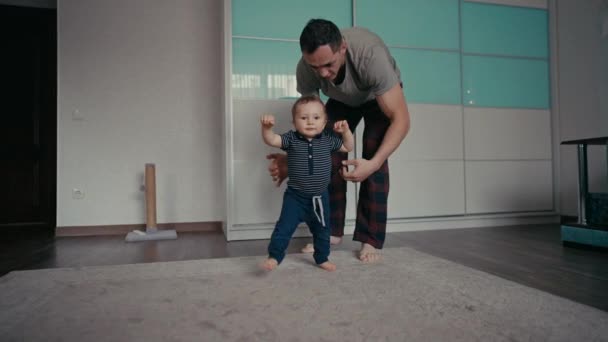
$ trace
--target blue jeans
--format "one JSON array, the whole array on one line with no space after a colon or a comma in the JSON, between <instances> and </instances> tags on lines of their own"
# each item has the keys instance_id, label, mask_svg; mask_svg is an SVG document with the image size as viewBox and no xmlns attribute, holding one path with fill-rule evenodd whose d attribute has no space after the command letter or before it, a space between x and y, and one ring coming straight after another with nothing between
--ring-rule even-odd
<instances>
[{"instance_id":1,"label":"blue jeans","mask_svg":"<svg viewBox=\"0 0 608 342\"><path fill-rule=\"evenodd\" d=\"M330 248L329 199L327 190L319 196L308 195L289 187L285 190L280 217L275 226L268 249L269 257L274 258L280 264L285 256L285 251L293 234L300 223L305 222L308 226L313 236L314 253L313 256L316 263L321 264L327 261L329 256Z\"/></svg>"}]
</instances>

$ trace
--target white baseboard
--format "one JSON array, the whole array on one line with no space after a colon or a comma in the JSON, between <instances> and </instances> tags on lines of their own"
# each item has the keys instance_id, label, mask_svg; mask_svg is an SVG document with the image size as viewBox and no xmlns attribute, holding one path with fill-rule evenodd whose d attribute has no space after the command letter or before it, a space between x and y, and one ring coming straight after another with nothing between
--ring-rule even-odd
<instances>
[{"instance_id":1,"label":"white baseboard","mask_svg":"<svg viewBox=\"0 0 608 342\"><path fill-rule=\"evenodd\" d=\"M533 212L531 213L512 213L506 214L472 215L407 219L389 219L387 223L387 233L430 230L474 228L521 225L560 223L560 219L559 214L554 212ZM229 241L267 239L271 236L274 224L264 224L262 225L245 225L233 227L226 238ZM308 229L304 224L296 230L294 237L301 237L310 236ZM348 220L345 229L345 235L352 235L354 230L354 220Z\"/></svg>"}]
</instances>

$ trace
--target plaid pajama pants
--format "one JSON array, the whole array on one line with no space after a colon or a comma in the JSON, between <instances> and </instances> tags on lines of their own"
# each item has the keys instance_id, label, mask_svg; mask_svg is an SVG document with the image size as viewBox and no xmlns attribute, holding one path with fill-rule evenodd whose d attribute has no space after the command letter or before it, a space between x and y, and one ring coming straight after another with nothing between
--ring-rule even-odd
<instances>
[{"instance_id":1,"label":"plaid pajama pants","mask_svg":"<svg viewBox=\"0 0 608 342\"><path fill-rule=\"evenodd\" d=\"M387 202L389 190L389 176L388 161L385 161L381 167L360 184L355 230L353 240L369 244L378 249L382 248L385 240L387 215ZM390 124L390 120L384 114L375 100L369 101L358 107L351 107L330 98L325 105L328 115L328 127L333 127L333 122L346 119L353 134L362 117L364 121L363 145L362 158L371 159L378 149ZM347 158L347 153L332 153L332 176L329 188L330 199L332 236L342 237L344 232L346 201L346 182L339 173L341 162Z\"/></svg>"}]
</instances>

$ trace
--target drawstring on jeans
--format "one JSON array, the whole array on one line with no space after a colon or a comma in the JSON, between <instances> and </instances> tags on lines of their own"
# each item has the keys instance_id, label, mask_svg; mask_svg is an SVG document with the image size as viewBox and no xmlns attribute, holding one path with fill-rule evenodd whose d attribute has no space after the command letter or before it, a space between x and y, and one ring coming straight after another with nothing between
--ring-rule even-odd
<instances>
[{"instance_id":1,"label":"drawstring on jeans","mask_svg":"<svg viewBox=\"0 0 608 342\"><path fill-rule=\"evenodd\" d=\"M325 227L324 217L322 201L322 196L313 196L312 198L313 206L313 210L319 222L321 222L323 227ZM320 212L320 217L317 212L317 208Z\"/></svg>"}]
</instances>

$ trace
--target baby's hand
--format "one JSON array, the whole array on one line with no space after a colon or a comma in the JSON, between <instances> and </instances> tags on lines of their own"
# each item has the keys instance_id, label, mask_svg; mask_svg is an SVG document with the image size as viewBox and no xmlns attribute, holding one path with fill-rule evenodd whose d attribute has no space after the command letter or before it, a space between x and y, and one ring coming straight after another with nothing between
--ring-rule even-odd
<instances>
[{"instance_id":1,"label":"baby's hand","mask_svg":"<svg viewBox=\"0 0 608 342\"><path fill-rule=\"evenodd\" d=\"M343 133L347 130L349 130L349 126L347 121L346 120L342 120L334 123L334 128L333 128L336 133Z\"/></svg>"},{"instance_id":2,"label":"baby's hand","mask_svg":"<svg viewBox=\"0 0 608 342\"><path fill-rule=\"evenodd\" d=\"M275 119L273 115L269 114L265 114L264 116L263 114L260 120L262 126L266 128L270 128L274 126L275 122Z\"/></svg>"}]
</instances>

